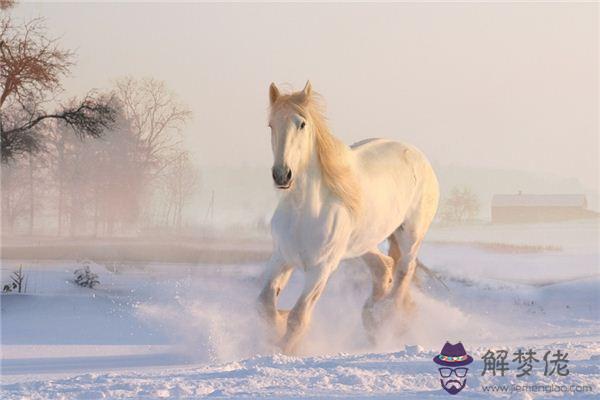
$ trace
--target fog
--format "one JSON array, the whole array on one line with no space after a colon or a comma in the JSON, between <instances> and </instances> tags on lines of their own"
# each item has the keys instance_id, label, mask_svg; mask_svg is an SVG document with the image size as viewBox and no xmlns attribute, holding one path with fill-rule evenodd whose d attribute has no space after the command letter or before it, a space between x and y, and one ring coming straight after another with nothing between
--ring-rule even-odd
<instances>
[{"instance_id":1,"label":"fog","mask_svg":"<svg viewBox=\"0 0 600 400\"><path fill-rule=\"evenodd\" d=\"M600 287L599 120L599 4L518 3L284 4L100 3L35 3L0 0L0 107L1 165L0 188L1 374L3 398L114 398L283 397L434 397L440 393L437 358L444 343L462 343L484 373L470 372L468 398L488 398L487 384L554 388L599 387L598 355ZM337 240L347 236L322 233L341 226L323 210L318 216L324 227L290 218L290 238L298 238L297 248L273 249L268 223L279 199L271 178L272 155L267 118L271 81L284 91L302 89L308 79L325 100L331 131L347 144L375 136L415 144L430 160L441 186L441 204L424 240L425 208L432 196L420 193L421 210L408 209L414 220L396 221L396 248L380 242L380 250L396 259L390 276L390 257L374 261L347 258ZM541 360L530 377L485 375L490 348L503 360L498 349L528 349ZM274 306L287 331L280 338L259 314L271 315ZM295 355L286 354L297 330L310 326ZM359 223L361 243L383 229ZM295 267L287 288L285 276L264 281L286 266ZM315 307L312 322L297 318ZM521 362L513 358L511 370L524 370ZM561 373L561 363L577 373ZM319 236L330 242L318 248Z\"/></svg>"},{"instance_id":2,"label":"fog","mask_svg":"<svg viewBox=\"0 0 600 400\"><path fill-rule=\"evenodd\" d=\"M50 32L61 37L61 44L77 51L76 65L64 83L65 95L81 95L91 87L108 88L119 76L152 77L163 81L194 114L183 130L185 142L202 177L202 190L186 212L192 221L228 222L267 218L277 200L268 174L271 160L267 123L267 88L271 81L298 89L310 78L314 89L324 95L333 132L348 144L367 137L384 137L409 142L424 150L437 169L444 194L456 185L470 186L482 201L480 218L488 218L490 196L495 193L586 193L590 208L598 210L598 6L594 4L272 4L75 4L21 3L12 12L15 18L45 17ZM208 210L214 192L214 211Z\"/></svg>"}]
</instances>

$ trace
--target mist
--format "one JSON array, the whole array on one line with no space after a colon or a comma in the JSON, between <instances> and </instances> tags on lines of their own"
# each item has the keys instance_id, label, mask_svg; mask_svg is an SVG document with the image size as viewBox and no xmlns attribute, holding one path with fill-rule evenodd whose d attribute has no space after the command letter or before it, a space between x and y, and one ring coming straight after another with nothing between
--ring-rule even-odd
<instances>
[{"instance_id":1,"label":"mist","mask_svg":"<svg viewBox=\"0 0 600 400\"><path fill-rule=\"evenodd\" d=\"M581 193L587 195L589 207L598 211L598 45L597 4L389 4L376 6L356 4L319 5L283 4L35 4L19 4L13 12L17 17L45 16L50 31L61 36L64 45L77 50L77 62L64 84L66 94L80 94L90 87L107 88L121 76L152 77L164 81L191 110L193 117L182 131L185 144L203 178L201 189L185 212L191 223L204 223L211 215L214 223L230 225L239 221L266 220L277 199L270 181L271 154L267 124L267 89L270 81L300 89L309 78L326 102L333 133L349 144L368 137L383 137L412 143L424 151L437 169L444 195L457 185L470 187L483 202L478 218L489 219L489 203L494 193ZM490 188L490 180L499 184Z\"/></svg>"},{"instance_id":2,"label":"mist","mask_svg":"<svg viewBox=\"0 0 600 400\"><path fill-rule=\"evenodd\" d=\"M35 3L0 0L0 128L2 151L0 186L1 374L3 398L89 398L392 397L427 398L445 395L441 366L469 366L468 398L489 398L488 387L504 385L589 392L600 387L597 371L600 330L599 62L598 3L584 3L218 4L186 3ZM393 200L412 197L411 204L364 204L372 214L358 214L360 223L338 223L338 216L350 210L331 188L323 190L318 211L284 205L290 228L273 241L269 221L283 193L273 187L271 137L268 121L270 83L287 92L303 89L307 80L324 101L330 132L348 145L375 136L414 145L428 158L441 188L439 205L433 175L413 173L414 185L395 185L399 179L374 176L395 163L369 164L386 142L373 142L367 162L337 166L346 171L365 166L378 185L358 187L357 194L395 189ZM479 373L491 351L527 349L538 357L532 375L519 380L516 358L507 376ZM336 243L337 235L369 249L368 257L346 258L354 243ZM269 280L287 266L294 267L288 286L285 275ZM321 153L314 169L328 176ZM415 168L407 153L398 151L406 165ZM573 374L560 374L559 362L572 369ZM298 327L307 329L293 347ZM547 374L549 365L556 362L557 374ZM275 314L283 326L273 326Z\"/></svg>"}]
</instances>

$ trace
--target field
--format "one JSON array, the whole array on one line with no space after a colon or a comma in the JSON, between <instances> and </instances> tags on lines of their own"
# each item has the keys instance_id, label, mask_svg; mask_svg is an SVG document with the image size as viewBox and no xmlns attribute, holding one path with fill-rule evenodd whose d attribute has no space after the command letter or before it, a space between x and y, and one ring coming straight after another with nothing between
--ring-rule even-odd
<instances>
[{"instance_id":1,"label":"field","mask_svg":"<svg viewBox=\"0 0 600 400\"><path fill-rule=\"evenodd\" d=\"M300 355L282 356L264 340L264 330L254 311L254 301L260 288L263 263L257 261L245 262L176 263L170 262L93 262L90 269L99 275L100 284L94 290L73 285L73 271L81 266L79 261L2 259L2 284L9 280L9 274L21 265L28 279L27 293L2 295L2 399L142 398L259 397L447 398L447 393L441 389L436 365L431 361L446 341L461 341L474 359L462 395L468 398L490 397L531 398L563 397L564 391L539 392L491 391L487 385L550 385L568 387L576 398L597 398L600 394L600 281L597 221L547 225L450 227L433 229L419 256L448 285L421 273L419 286L413 287L417 310L411 319L400 319L381 335L378 345L370 346L362 329L360 311L370 289L370 276L360 261L345 261L333 276L320 302ZM483 374L483 355L489 350L507 349L512 353L519 348L536 350L539 360L530 377L516 377L517 363L512 363L505 377ZM543 355L547 350L568 352L568 376L544 376ZM302 273L295 273L281 300L284 309L292 305L302 285ZM264 252L264 244L257 244L254 252L248 243L245 250L255 254ZM574 391L582 386L591 386L591 391Z\"/></svg>"}]
</instances>

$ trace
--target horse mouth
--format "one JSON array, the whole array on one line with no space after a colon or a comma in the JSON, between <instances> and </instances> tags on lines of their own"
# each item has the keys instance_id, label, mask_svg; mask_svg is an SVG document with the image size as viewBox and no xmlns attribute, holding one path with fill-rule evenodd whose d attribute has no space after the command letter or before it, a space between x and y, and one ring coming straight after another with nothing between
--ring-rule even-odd
<instances>
[{"instance_id":1,"label":"horse mouth","mask_svg":"<svg viewBox=\"0 0 600 400\"><path fill-rule=\"evenodd\" d=\"M286 185L276 185L276 188L280 190L286 190L290 188L292 184L292 182L291 182Z\"/></svg>"}]
</instances>

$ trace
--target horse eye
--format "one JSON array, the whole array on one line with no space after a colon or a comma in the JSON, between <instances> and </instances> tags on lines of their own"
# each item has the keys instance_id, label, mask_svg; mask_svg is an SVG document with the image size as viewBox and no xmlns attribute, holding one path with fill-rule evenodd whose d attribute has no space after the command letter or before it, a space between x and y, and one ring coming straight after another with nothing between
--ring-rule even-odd
<instances>
[{"instance_id":1,"label":"horse eye","mask_svg":"<svg viewBox=\"0 0 600 400\"><path fill-rule=\"evenodd\" d=\"M305 125L306 125L305 121L302 121L300 125L300 129L304 129Z\"/></svg>"}]
</instances>

